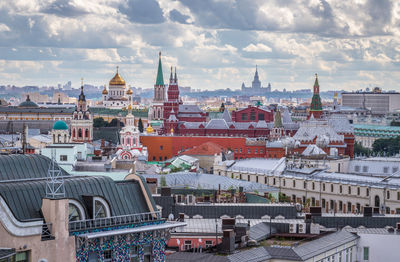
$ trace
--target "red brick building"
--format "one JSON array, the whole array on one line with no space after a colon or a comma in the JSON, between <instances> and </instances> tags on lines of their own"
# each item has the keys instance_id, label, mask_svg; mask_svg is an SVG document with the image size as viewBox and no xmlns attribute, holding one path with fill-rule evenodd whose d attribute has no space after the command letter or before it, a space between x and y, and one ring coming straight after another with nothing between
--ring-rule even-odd
<instances>
[{"instance_id":1,"label":"red brick building","mask_svg":"<svg viewBox=\"0 0 400 262\"><path fill-rule=\"evenodd\" d=\"M257 106L257 107L249 105L248 108L241 109L237 111L232 111L232 121L235 122L256 122L260 121L273 122L274 120L274 115L272 111L268 109L260 107Z\"/></svg>"}]
</instances>

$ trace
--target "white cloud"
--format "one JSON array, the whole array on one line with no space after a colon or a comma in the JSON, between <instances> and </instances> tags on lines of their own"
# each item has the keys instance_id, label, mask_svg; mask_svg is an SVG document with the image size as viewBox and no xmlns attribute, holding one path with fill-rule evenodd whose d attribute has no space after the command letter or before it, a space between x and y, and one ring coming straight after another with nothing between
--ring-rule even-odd
<instances>
[{"instance_id":1,"label":"white cloud","mask_svg":"<svg viewBox=\"0 0 400 262\"><path fill-rule=\"evenodd\" d=\"M253 44L251 44L242 49L245 51L248 52L270 52L273 50L270 47L264 44L260 43L259 43L255 45Z\"/></svg>"}]
</instances>

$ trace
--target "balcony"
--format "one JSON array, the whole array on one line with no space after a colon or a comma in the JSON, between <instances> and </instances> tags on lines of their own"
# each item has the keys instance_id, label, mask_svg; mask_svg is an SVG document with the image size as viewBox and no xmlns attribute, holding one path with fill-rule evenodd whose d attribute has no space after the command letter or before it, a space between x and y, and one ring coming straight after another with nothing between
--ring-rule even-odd
<instances>
[{"instance_id":1,"label":"balcony","mask_svg":"<svg viewBox=\"0 0 400 262\"><path fill-rule=\"evenodd\" d=\"M73 221L69 222L69 231L72 232L90 230L108 227L114 227L134 224L143 223L141 222L157 221L162 220L161 215L161 211L152 212L133 214L120 216L116 216L104 218L88 219L87 220Z\"/></svg>"}]
</instances>

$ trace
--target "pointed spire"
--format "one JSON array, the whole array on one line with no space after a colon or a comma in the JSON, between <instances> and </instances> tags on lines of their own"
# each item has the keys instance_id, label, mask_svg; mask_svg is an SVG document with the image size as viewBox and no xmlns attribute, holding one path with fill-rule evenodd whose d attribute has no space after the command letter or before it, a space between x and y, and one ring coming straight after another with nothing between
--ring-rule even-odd
<instances>
[{"instance_id":1,"label":"pointed spire","mask_svg":"<svg viewBox=\"0 0 400 262\"><path fill-rule=\"evenodd\" d=\"M28 102L30 102L30 100L31 102L30 97L28 93L26 100Z\"/></svg>"},{"instance_id":2,"label":"pointed spire","mask_svg":"<svg viewBox=\"0 0 400 262\"><path fill-rule=\"evenodd\" d=\"M83 89L84 89L83 78L81 78L81 92L79 96L79 100L77 101L86 101Z\"/></svg>"},{"instance_id":3,"label":"pointed spire","mask_svg":"<svg viewBox=\"0 0 400 262\"><path fill-rule=\"evenodd\" d=\"M170 83L174 82L173 81L173 68L171 65L170 78Z\"/></svg>"},{"instance_id":4,"label":"pointed spire","mask_svg":"<svg viewBox=\"0 0 400 262\"><path fill-rule=\"evenodd\" d=\"M60 93L59 95L58 93L58 103L60 106L61 102Z\"/></svg>"},{"instance_id":5,"label":"pointed spire","mask_svg":"<svg viewBox=\"0 0 400 262\"><path fill-rule=\"evenodd\" d=\"M279 128L283 127L281 115L280 108L278 107L274 117L274 128Z\"/></svg>"},{"instance_id":6,"label":"pointed spire","mask_svg":"<svg viewBox=\"0 0 400 262\"><path fill-rule=\"evenodd\" d=\"M318 76L316 73L315 76L314 90L316 90L316 87L318 87L318 94L319 92L319 87Z\"/></svg>"},{"instance_id":7,"label":"pointed spire","mask_svg":"<svg viewBox=\"0 0 400 262\"><path fill-rule=\"evenodd\" d=\"M177 76L176 67L175 68L175 73L174 77L174 81L177 85L178 78L177 80Z\"/></svg>"},{"instance_id":8,"label":"pointed spire","mask_svg":"<svg viewBox=\"0 0 400 262\"><path fill-rule=\"evenodd\" d=\"M158 69L157 73L156 84L154 85L163 86L164 84L162 68L161 57L161 52L159 52L159 58Z\"/></svg>"}]
</instances>

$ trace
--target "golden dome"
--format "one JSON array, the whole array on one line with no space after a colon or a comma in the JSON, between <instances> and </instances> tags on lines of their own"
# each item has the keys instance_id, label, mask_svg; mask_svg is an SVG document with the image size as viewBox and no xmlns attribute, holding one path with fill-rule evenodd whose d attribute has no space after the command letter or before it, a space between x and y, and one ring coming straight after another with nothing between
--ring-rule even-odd
<instances>
[{"instance_id":1,"label":"golden dome","mask_svg":"<svg viewBox=\"0 0 400 262\"><path fill-rule=\"evenodd\" d=\"M132 106L133 105L129 104L128 109L130 112L132 110Z\"/></svg>"},{"instance_id":2,"label":"golden dome","mask_svg":"<svg viewBox=\"0 0 400 262\"><path fill-rule=\"evenodd\" d=\"M106 90L106 86L104 86L104 88L102 92L103 95L107 95L108 93L107 88Z\"/></svg>"},{"instance_id":3,"label":"golden dome","mask_svg":"<svg viewBox=\"0 0 400 262\"><path fill-rule=\"evenodd\" d=\"M146 132L149 134L154 132L153 128L151 127L150 122L147 128L146 127Z\"/></svg>"},{"instance_id":4,"label":"golden dome","mask_svg":"<svg viewBox=\"0 0 400 262\"><path fill-rule=\"evenodd\" d=\"M129 88L126 93L128 95L132 95L133 93L133 91Z\"/></svg>"},{"instance_id":5,"label":"golden dome","mask_svg":"<svg viewBox=\"0 0 400 262\"><path fill-rule=\"evenodd\" d=\"M110 80L109 85L121 85L125 86L125 84L126 84L124 79L119 75L118 70L118 65L117 67L117 71L114 77Z\"/></svg>"}]
</instances>

